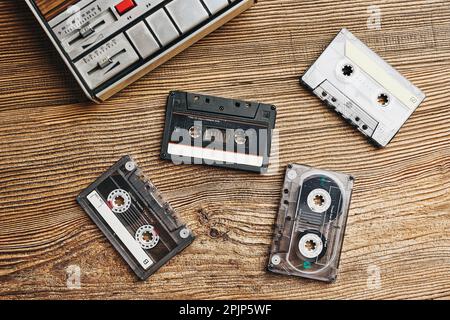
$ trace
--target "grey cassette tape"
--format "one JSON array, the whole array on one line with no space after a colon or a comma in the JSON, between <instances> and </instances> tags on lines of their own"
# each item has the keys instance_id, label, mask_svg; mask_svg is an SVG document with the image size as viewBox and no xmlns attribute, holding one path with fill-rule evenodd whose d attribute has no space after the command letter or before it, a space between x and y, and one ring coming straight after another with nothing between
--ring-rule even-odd
<instances>
[{"instance_id":1,"label":"grey cassette tape","mask_svg":"<svg viewBox=\"0 0 450 320\"><path fill-rule=\"evenodd\" d=\"M177 54L247 9L253 5L256 0L25 0L33 12L87 96L97 102L105 100L117 92Z\"/></svg>"},{"instance_id":2,"label":"grey cassette tape","mask_svg":"<svg viewBox=\"0 0 450 320\"><path fill-rule=\"evenodd\" d=\"M389 143L407 120L425 98L425 94L412 84L392 67L353 35L350 31L343 28L318 59L301 78L301 82L317 96L353 125L377 145L384 147Z\"/></svg>"},{"instance_id":3,"label":"grey cassette tape","mask_svg":"<svg viewBox=\"0 0 450 320\"><path fill-rule=\"evenodd\" d=\"M124 156L93 183L79 194L77 201L100 229L140 279L144 280L154 273L166 263L192 243L194 236L191 231L179 220L178 216L170 204L166 202L154 185L144 174L133 158L129 156Z\"/></svg>"}]
</instances>

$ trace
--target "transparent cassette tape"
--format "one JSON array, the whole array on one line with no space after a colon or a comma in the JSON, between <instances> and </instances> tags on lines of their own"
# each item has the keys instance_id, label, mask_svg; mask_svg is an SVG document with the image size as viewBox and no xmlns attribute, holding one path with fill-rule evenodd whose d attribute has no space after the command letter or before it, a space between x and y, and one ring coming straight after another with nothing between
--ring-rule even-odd
<instances>
[{"instance_id":1,"label":"transparent cassette tape","mask_svg":"<svg viewBox=\"0 0 450 320\"><path fill-rule=\"evenodd\" d=\"M298 276L318 280L330 282L335 280L337 275L341 250L348 214L354 180L352 176L334 172L316 169L307 166L292 164L287 167L279 211L276 223L275 231L269 259L268 270L277 273Z\"/></svg>"},{"instance_id":2,"label":"transparent cassette tape","mask_svg":"<svg viewBox=\"0 0 450 320\"><path fill-rule=\"evenodd\" d=\"M133 159L129 156L125 156L108 170L78 196L77 201L96 224L141 280L146 279L172 258L194 241L193 233L183 224L179 220L173 208L164 200L155 187L144 175Z\"/></svg>"}]
</instances>

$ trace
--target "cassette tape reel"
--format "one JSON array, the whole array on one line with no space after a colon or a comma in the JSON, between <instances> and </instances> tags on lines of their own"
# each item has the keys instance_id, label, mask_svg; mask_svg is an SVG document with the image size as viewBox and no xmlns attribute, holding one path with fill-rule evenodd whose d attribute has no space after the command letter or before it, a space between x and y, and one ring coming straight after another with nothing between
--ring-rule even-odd
<instances>
[{"instance_id":1,"label":"cassette tape reel","mask_svg":"<svg viewBox=\"0 0 450 320\"><path fill-rule=\"evenodd\" d=\"M151 182L144 176L134 160L130 156L125 156L78 196L77 200L91 218L103 232L116 249L126 261L140 279L144 280L159 269L166 262L190 244L194 238L191 232L184 224L180 223L172 207L165 202Z\"/></svg>"},{"instance_id":2,"label":"cassette tape reel","mask_svg":"<svg viewBox=\"0 0 450 320\"><path fill-rule=\"evenodd\" d=\"M298 276L318 280L330 282L336 280L340 255L348 213L353 185L354 178L344 174L316 169L301 165L292 164L287 167L282 195L281 203L277 219L274 237L271 249L268 267L269 271L282 274Z\"/></svg>"},{"instance_id":3,"label":"cassette tape reel","mask_svg":"<svg viewBox=\"0 0 450 320\"><path fill-rule=\"evenodd\" d=\"M318 97L366 136L376 145L383 147L387 145L425 98L425 94L412 84L392 67L359 40L348 30L344 29L340 32L323 53L302 77L301 82Z\"/></svg>"}]
</instances>

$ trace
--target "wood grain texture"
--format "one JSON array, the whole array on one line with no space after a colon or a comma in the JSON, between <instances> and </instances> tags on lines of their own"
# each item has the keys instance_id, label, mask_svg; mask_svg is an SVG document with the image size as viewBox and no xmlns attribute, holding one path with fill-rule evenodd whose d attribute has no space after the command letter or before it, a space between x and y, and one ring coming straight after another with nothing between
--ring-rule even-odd
<instances>
[{"instance_id":1,"label":"wood grain texture","mask_svg":"<svg viewBox=\"0 0 450 320\"><path fill-rule=\"evenodd\" d=\"M0 138L0 299L45 298L74 299L97 298L171 299L175 298L380 299L450 299L450 293L450 37L450 4L448 0L422 1L336 1L260 0L256 6L102 105L88 103L22 1L0 1ZM193 91L272 103L278 106L277 127L280 135L279 166L272 175L265 176L200 166L175 166L159 159L167 92L172 89ZM298 78L342 27L347 27L426 93L427 98L387 148L379 150L369 145L363 137L298 85ZM126 265L74 200L76 195L123 154L134 154L144 170L197 235L196 241L146 282L138 282ZM268 274L265 267L281 190L284 168L290 161L353 174L356 181L337 282L332 285ZM81 290L71 290L66 287L66 267L77 264L81 269ZM368 6L374 4L382 9L382 30L367 29ZM368 286L370 271L374 268L381 270L381 283L379 287Z\"/></svg>"}]
</instances>

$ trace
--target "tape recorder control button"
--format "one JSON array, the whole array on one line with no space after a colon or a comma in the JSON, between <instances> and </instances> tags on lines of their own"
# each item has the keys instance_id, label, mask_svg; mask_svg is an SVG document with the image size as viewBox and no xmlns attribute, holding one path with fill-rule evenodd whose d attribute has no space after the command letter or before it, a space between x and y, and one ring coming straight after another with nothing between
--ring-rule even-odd
<instances>
[{"instance_id":1,"label":"tape recorder control button","mask_svg":"<svg viewBox=\"0 0 450 320\"><path fill-rule=\"evenodd\" d=\"M129 11L135 7L136 7L136 3L132 0L124 0L115 6L115 7L117 11L120 15L122 15Z\"/></svg>"},{"instance_id":2,"label":"tape recorder control button","mask_svg":"<svg viewBox=\"0 0 450 320\"><path fill-rule=\"evenodd\" d=\"M181 31L182 33L186 33L204 21L208 19L209 15L199 0L174 0L167 5L166 8Z\"/></svg>"}]
</instances>

